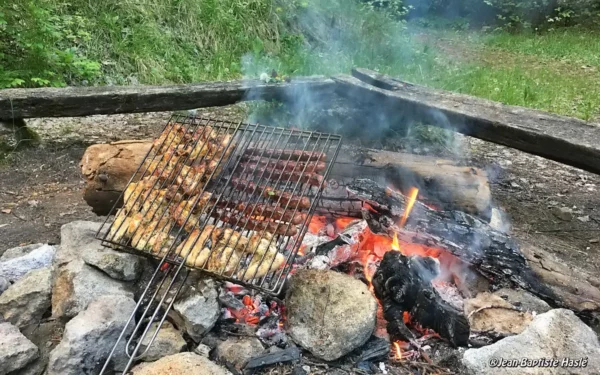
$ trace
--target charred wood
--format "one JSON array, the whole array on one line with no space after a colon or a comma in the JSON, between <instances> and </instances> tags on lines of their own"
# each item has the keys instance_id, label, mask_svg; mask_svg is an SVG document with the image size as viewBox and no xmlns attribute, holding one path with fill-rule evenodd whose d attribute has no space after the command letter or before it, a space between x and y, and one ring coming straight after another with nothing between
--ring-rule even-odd
<instances>
[{"instance_id":1,"label":"charred wood","mask_svg":"<svg viewBox=\"0 0 600 375\"><path fill-rule=\"evenodd\" d=\"M531 268L516 242L505 234L495 230L482 220L459 211L436 211L420 203L416 202L404 229L396 225L403 214L406 206L406 197L392 190L385 188L370 180L358 180L347 188L354 195L370 204L379 213L367 213L365 217L372 231L382 233L396 233L401 241L421 244L431 247L446 250L466 263L490 281L493 287L517 286L529 291L555 307L564 306L564 302L547 286L539 278Z\"/></svg>"},{"instance_id":2,"label":"charred wood","mask_svg":"<svg viewBox=\"0 0 600 375\"><path fill-rule=\"evenodd\" d=\"M432 329L455 346L466 346L469 340L470 330L468 319L459 311L443 300L431 284L431 280L436 276L438 271L435 270L437 260L433 258L409 257L395 251L390 251L385 254L372 280L376 296L382 304L388 332L393 340L398 340L414 342L415 338L403 321L403 315L405 311L409 312L412 319L423 327Z\"/></svg>"},{"instance_id":3,"label":"charred wood","mask_svg":"<svg viewBox=\"0 0 600 375\"><path fill-rule=\"evenodd\" d=\"M250 359L245 367L246 370L255 369L276 364L290 362L300 359L301 353L299 348L295 346L291 346L283 350L272 353L264 354L254 358Z\"/></svg>"}]
</instances>

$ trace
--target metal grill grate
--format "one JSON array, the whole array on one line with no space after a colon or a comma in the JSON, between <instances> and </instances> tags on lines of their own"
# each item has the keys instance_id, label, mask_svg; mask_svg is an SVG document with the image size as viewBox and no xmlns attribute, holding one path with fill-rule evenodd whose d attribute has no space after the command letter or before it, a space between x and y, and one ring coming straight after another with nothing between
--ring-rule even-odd
<instances>
[{"instance_id":1,"label":"metal grill grate","mask_svg":"<svg viewBox=\"0 0 600 375\"><path fill-rule=\"evenodd\" d=\"M123 375L135 361L145 355L183 287L191 269L198 269L216 278L227 280L275 295L279 293L292 267L330 170L341 146L341 136L309 131L181 116L173 116L153 145L122 195L123 206L119 210L116 203L111 213L116 215L113 222L106 221L96 235L107 246L160 259L159 264L138 300L136 307L105 363L101 374L107 370L117 350L122 347L129 358ZM141 345L152 326L156 328L143 352L139 353ZM125 345L120 343L125 337L129 337Z\"/></svg>"},{"instance_id":2,"label":"metal grill grate","mask_svg":"<svg viewBox=\"0 0 600 375\"><path fill-rule=\"evenodd\" d=\"M340 145L340 136L309 131L177 116L173 116L151 149L123 194L123 208L113 211L116 219L111 223L106 221L98 233L104 244L118 249L159 258L162 262L203 270L212 276L241 284L273 294L278 293L291 268Z\"/></svg>"}]
</instances>

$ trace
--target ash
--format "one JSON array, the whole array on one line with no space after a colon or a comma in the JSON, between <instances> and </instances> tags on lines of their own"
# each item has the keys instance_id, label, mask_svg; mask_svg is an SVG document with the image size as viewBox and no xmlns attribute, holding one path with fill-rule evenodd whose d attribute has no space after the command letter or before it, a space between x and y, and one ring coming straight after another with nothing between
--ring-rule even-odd
<instances>
[{"instance_id":1,"label":"ash","mask_svg":"<svg viewBox=\"0 0 600 375\"><path fill-rule=\"evenodd\" d=\"M454 307L463 312L464 304L464 299L458 289L455 285L448 282L437 282L434 280L432 284L435 289L440 295L442 299Z\"/></svg>"}]
</instances>

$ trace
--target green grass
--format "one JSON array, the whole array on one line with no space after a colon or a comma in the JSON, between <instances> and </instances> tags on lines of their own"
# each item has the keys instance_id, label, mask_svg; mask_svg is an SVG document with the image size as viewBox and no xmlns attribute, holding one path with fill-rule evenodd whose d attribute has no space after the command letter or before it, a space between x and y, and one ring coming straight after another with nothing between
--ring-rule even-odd
<instances>
[{"instance_id":1,"label":"green grass","mask_svg":"<svg viewBox=\"0 0 600 375\"><path fill-rule=\"evenodd\" d=\"M348 73L352 67L359 66L378 70L413 82L491 99L508 104L526 106L590 120L600 117L600 34L579 29L563 29L541 34L478 33L416 29L381 11L367 9L356 0L297 0L289 1L267 0L70 0L24 0L15 8L0 8L0 32L3 18L26 25L16 37L34 43L27 53L14 53L15 45L0 41L0 81L26 86L41 84L150 84L181 83L254 77L275 68L280 74L297 75Z\"/></svg>"}]
</instances>

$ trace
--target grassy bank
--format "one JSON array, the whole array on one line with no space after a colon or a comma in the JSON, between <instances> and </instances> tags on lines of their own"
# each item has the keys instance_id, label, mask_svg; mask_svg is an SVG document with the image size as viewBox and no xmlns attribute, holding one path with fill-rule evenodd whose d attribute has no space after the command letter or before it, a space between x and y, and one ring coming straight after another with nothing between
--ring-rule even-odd
<instances>
[{"instance_id":1,"label":"grassy bank","mask_svg":"<svg viewBox=\"0 0 600 375\"><path fill-rule=\"evenodd\" d=\"M316 0L279 2L274 0L111 0L92 2L85 0L60 1L40 0L25 0L10 8L0 6L0 24L6 34L10 25L20 25L20 32L0 41L0 86L19 86L87 84L178 83L256 76L273 68L284 75L347 73L352 66L368 67L418 83L483 97L510 104L526 106L591 120L600 117L600 35L583 30L565 29L540 35L499 33L489 34L419 29L398 21L395 16L379 10L367 9L354 0Z\"/></svg>"}]
</instances>

